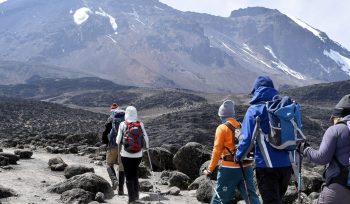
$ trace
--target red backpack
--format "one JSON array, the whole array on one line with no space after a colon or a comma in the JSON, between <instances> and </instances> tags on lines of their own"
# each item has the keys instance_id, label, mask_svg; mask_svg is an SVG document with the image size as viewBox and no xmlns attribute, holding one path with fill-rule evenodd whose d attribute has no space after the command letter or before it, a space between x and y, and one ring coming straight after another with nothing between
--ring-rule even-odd
<instances>
[{"instance_id":1,"label":"red backpack","mask_svg":"<svg viewBox=\"0 0 350 204\"><path fill-rule=\"evenodd\" d=\"M133 122L128 123L130 122L125 121L124 123L126 124L127 128L123 137L123 142L124 150L130 153L135 153L140 152L143 146L143 141L144 137L140 122L139 121Z\"/></svg>"}]
</instances>

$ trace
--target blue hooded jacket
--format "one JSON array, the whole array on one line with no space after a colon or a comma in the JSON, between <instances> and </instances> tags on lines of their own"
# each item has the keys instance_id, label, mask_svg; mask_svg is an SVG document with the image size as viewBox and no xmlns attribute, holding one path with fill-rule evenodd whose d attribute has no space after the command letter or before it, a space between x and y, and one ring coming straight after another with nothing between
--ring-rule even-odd
<instances>
[{"instance_id":1,"label":"blue hooded jacket","mask_svg":"<svg viewBox=\"0 0 350 204\"><path fill-rule=\"evenodd\" d=\"M259 117L260 119L260 127L263 133L268 134L269 130L269 121L265 102L270 101L276 94L277 96L277 91L274 87L272 80L267 76L259 76L254 83L252 91L253 96L250 102L251 105L248 109L243 119L241 132L243 138L238 145L236 153L236 158L241 161L243 158L249 151L251 146L254 145L253 136L254 130L256 123L256 118ZM270 145L264 138L259 135L256 139L255 152L255 159L256 167L269 168L280 167L284 167L291 166L291 163L289 157L290 156L288 151L277 150Z\"/></svg>"}]
</instances>

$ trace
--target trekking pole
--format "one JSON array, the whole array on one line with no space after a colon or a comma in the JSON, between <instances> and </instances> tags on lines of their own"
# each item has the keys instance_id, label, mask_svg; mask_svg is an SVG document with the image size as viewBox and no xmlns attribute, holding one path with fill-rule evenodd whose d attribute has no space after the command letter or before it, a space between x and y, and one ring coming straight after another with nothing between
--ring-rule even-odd
<instances>
[{"instance_id":1,"label":"trekking pole","mask_svg":"<svg viewBox=\"0 0 350 204\"><path fill-rule=\"evenodd\" d=\"M301 190L302 182L301 184L302 177L301 177L302 157L301 153L299 151L299 160L298 164L299 162L298 166L299 164L298 169L298 202L299 204L303 203L301 201Z\"/></svg>"},{"instance_id":2,"label":"trekking pole","mask_svg":"<svg viewBox=\"0 0 350 204\"><path fill-rule=\"evenodd\" d=\"M157 194L158 198L158 202L160 203L160 196L158 191L156 191L155 183L154 178L155 178L153 169L151 160L149 152L149 149L147 149L147 153L149 161L151 172L152 174L152 178L151 178L153 185L153 192Z\"/></svg>"},{"instance_id":3,"label":"trekking pole","mask_svg":"<svg viewBox=\"0 0 350 204\"><path fill-rule=\"evenodd\" d=\"M252 203L250 201L250 194L247 186L246 177L243 166L241 161L237 162L239 163L240 168L242 172L243 179L245 188L246 191L248 204Z\"/></svg>"},{"instance_id":4,"label":"trekking pole","mask_svg":"<svg viewBox=\"0 0 350 204\"><path fill-rule=\"evenodd\" d=\"M209 183L212 188L214 191L219 200L220 203L223 204L223 202L220 196L215 187L213 183L209 177L206 177L209 179Z\"/></svg>"}]
</instances>

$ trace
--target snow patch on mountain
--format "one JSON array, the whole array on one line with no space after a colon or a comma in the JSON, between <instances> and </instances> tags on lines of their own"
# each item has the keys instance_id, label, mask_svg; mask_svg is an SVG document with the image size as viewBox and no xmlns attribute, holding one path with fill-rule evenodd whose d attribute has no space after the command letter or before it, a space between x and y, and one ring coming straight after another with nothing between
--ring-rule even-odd
<instances>
[{"instance_id":1,"label":"snow patch on mountain","mask_svg":"<svg viewBox=\"0 0 350 204\"><path fill-rule=\"evenodd\" d=\"M112 27L115 32L116 35L118 33L116 32L118 27L116 20L114 17L107 13L100 7L99 6L99 11L96 11L95 14L98 15L109 18L110 23Z\"/></svg>"},{"instance_id":2,"label":"snow patch on mountain","mask_svg":"<svg viewBox=\"0 0 350 204\"><path fill-rule=\"evenodd\" d=\"M268 45L263 47L267 50L268 50L271 55L276 61L271 61L276 67L277 68L281 70L287 74L292 76L298 79L304 80L307 78L301 74L302 73L297 72L290 68L284 63L279 59L277 57L270 46L269 47Z\"/></svg>"},{"instance_id":3,"label":"snow patch on mountain","mask_svg":"<svg viewBox=\"0 0 350 204\"><path fill-rule=\"evenodd\" d=\"M7 1L8 0L0 0L0 4L1 4Z\"/></svg>"},{"instance_id":4,"label":"snow patch on mountain","mask_svg":"<svg viewBox=\"0 0 350 204\"><path fill-rule=\"evenodd\" d=\"M83 23L89 18L89 14L92 14L93 13L90 9L86 7L83 7L78 9L74 12L73 16L74 20L74 22L78 25L79 25Z\"/></svg>"},{"instance_id":5,"label":"snow patch on mountain","mask_svg":"<svg viewBox=\"0 0 350 204\"><path fill-rule=\"evenodd\" d=\"M312 27L306 23L295 17L291 16L288 17L290 18L296 23L300 26L307 30L311 32L320 39L324 42L325 42L325 39L321 36L321 32L318 30Z\"/></svg>"},{"instance_id":6,"label":"snow patch on mountain","mask_svg":"<svg viewBox=\"0 0 350 204\"><path fill-rule=\"evenodd\" d=\"M247 54L252 58L261 63L267 67L271 69L273 69L270 65L265 62L254 55L252 50L251 50L247 44L243 44L243 49L241 48L242 51Z\"/></svg>"},{"instance_id":7,"label":"snow patch on mountain","mask_svg":"<svg viewBox=\"0 0 350 204\"><path fill-rule=\"evenodd\" d=\"M341 55L340 53L331 49L329 50L331 51L324 50L323 54L327 56L337 63L346 74L350 76L350 59Z\"/></svg>"}]
</instances>

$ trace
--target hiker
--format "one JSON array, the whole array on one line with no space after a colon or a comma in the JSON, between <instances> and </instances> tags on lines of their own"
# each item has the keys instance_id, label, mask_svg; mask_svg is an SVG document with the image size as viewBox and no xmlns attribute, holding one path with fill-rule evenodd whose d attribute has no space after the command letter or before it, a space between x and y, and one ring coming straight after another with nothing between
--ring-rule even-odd
<instances>
[{"instance_id":1,"label":"hiker","mask_svg":"<svg viewBox=\"0 0 350 204\"><path fill-rule=\"evenodd\" d=\"M107 163L107 171L112 183L112 187L115 191L118 186L118 195L124 195L124 184L125 178L123 165L121 161L120 152L120 147L116 143L117 130L121 121L124 121L124 117L125 113L124 110L120 109L116 102L111 105L111 113L105 125L105 129L102 136L102 142L107 145L106 161ZM118 175L119 179L118 180L114 166L116 164L118 164ZM113 125L114 121L114 128L112 131Z\"/></svg>"},{"instance_id":2,"label":"hiker","mask_svg":"<svg viewBox=\"0 0 350 204\"><path fill-rule=\"evenodd\" d=\"M271 101L277 92L271 79L267 76L258 76L255 81L251 92L252 96L249 107L246 112L242 124L242 139L240 141L236 151L236 160L241 161L252 149L256 141L256 144L254 150L254 157L256 168L255 167L258 187L264 204L275 204L282 203L282 199L287 189L293 171L289 157L289 151L274 149L264 137L260 134L268 134L270 129L269 124L269 120L266 107L266 102ZM256 126L260 125L262 133L257 127L259 134L256 138L252 136L256 134L254 131ZM260 119L260 124L256 121Z\"/></svg>"},{"instance_id":3,"label":"hiker","mask_svg":"<svg viewBox=\"0 0 350 204\"><path fill-rule=\"evenodd\" d=\"M328 164L328 166L323 176L324 176L326 181L318 200L318 204L330 204L334 203L338 204L349 203L350 199L350 188L347 183L348 179L348 169L344 166L349 166L350 152L350 94L342 97L342 98L335 107L331 116L331 122L334 124L328 128L323 136L322 141L318 150L311 148L308 143L305 142L300 145L298 149L306 157L311 161L322 166Z\"/></svg>"},{"instance_id":4,"label":"hiker","mask_svg":"<svg viewBox=\"0 0 350 204\"><path fill-rule=\"evenodd\" d=\"M142 148L144 143L147 150L149 146L148 137L146 131L142 122L138 121L138 117L136 108L132 106L128 106L125 111L125 121L120 123L117 138L117 144L121 144L121 160L124 167L126 179L126 183L128 192L128 203L132 203L139 199L139 184L137 172L138 167L141 161L143 155Z\"/></svg>"},{"instance_id":5,"label":"hiker","mask_svg":"<svg viewBox=\"0 0 350 204\"><path fill-rule=\"evenodd\" d=\"M210 163L207 170L204 170L203 174L207 176L211 175L218 163L221 156L222 156L222 161L218 171L216 189L211 201L211 204L220 203L230 203L234 196L236 187L239 190L246 203L259 204L260 202L255 189L253 178L253 161L246 163L241 167L238 163L234 162L234 153L236 149L235 145L237 140L234 129L240 129L240 123L235 120L235 115L234 102L231 100L225 100L219 109L218 114L222 122L216 129L214 146ZM245 175L241 174L244 170ZM218 193L219 197L215 194Z\"/></svg>"}]
</instances>

